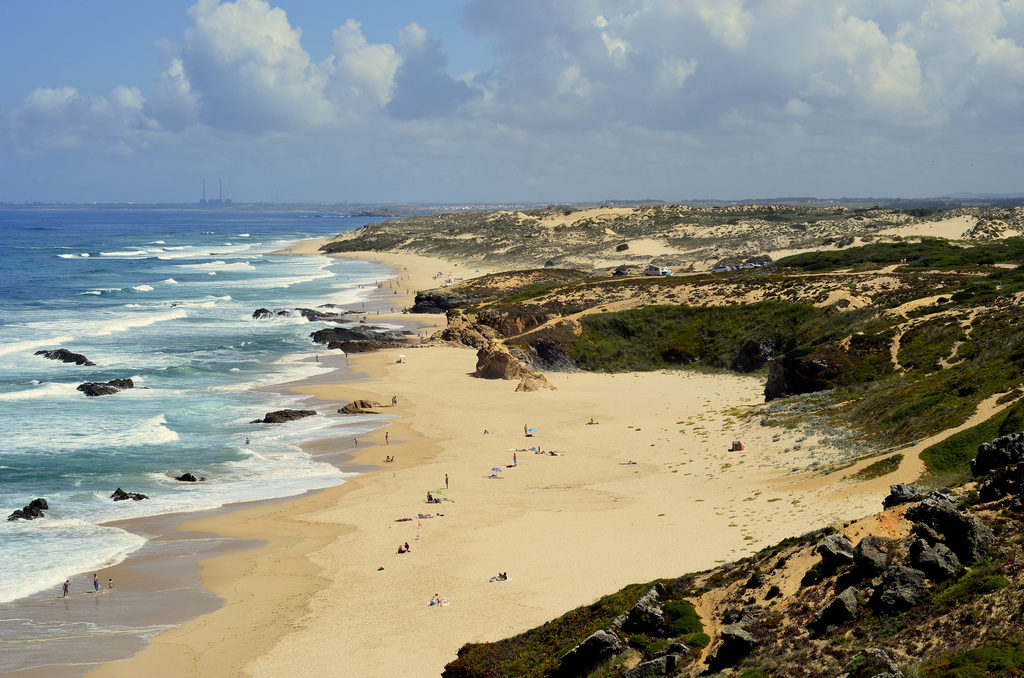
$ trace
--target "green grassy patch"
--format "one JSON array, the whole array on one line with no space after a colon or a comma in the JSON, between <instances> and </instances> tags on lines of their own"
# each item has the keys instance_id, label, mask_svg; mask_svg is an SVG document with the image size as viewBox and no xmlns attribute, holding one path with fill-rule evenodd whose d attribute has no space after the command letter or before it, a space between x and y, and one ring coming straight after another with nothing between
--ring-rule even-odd
<instances>
[{"instance_id":1,"label":"green grassy patch","mask_svg":"<svg viewBox=\"0 0 1024 678\"><path fill-rule=\"evenodd\" d=\"M971 599L1007 587L1010 581L1000 574L997 566L991 563L981 563L967 572L964 576L932 594L932 603L940 609L962 605Z\"/></svg>"},{"instance_id":2,"label":"green grassy patch","mask_svg":"<svg viewBox=\"0 0 1024 678\"><path fill-rule=\"evenodd\" d=\"M995 640L979 647L961 651L947 653L925 663L921 668L922 675L949 678L980 678L990 676L1015 676L1024 675L1024 639L1017 636L1010 638Z\"/></svg>"},{"instance_id":3,"label":"green grassy patch","mask_svg":"<svg viewBox=\"0 0 1024 678\"><path fill-rule=\"evenodd\" d=\"M921 456L929 475L943 484L953 484L948 481L962 482L970 478L969 462L977 453L977 449L980 444L1009 433L1024 431L1024 401L1022 399L986 421L964 430L922 451ZM932 486L936 482L927 482Z\"/></svg>"},{"instance_id":4,"label":"green grassy patch","mask_svg":"<svg viewBox=\"0 0 1024 678\"><path fill-rule=\"evenodd\" d=\"M892 473L898 469L904 457L903 453L900 453L878 461L866 466L850 476L849 479L854 482L861 482L877 478Z\"/></svg>"}]
</instances>

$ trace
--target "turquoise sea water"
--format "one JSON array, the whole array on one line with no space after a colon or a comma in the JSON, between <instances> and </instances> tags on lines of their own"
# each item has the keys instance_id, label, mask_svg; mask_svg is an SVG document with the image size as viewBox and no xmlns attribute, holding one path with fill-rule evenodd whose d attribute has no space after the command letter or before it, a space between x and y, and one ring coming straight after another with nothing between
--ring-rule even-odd
<instances>
[{"instance_id":1,"label":"turquoise sea water","mask_svg":"<svg viewBox=\"0 0 1024 678\"><path fill-rule=\"evenodd\" d=\"M342 419L324 415L280 425L248 424L270 410L300 406L297 398L258 388L315 375L323 366L312 359L317 350L308 334L327 325L294 315L254 321L255 308L313 308L328 302L355 309L388 271L368 262L269 254L304 238L328 236L366 224L368 219L309 212L130 209L0 209L0 303L0 573L0 603L58 586L68 576L114 564L145 543L142 537L102 523L125 518L208 509L234 502L288 496L342 482L339 469L312 459L298 447L306 440L363 432L375 426L371 419ZM131 377L136 388L92 399L75 390L80 383ZM45 519L5 523L6 515L39 496L51 505ZM59 347L83 354L97 365L79 366L46 359L33 353ZM116 487L149 495L150 500L114 502L108 497ZM185 471L209 479L203 483L182 483L172 479Z\"/></svg>"}]
</instances>

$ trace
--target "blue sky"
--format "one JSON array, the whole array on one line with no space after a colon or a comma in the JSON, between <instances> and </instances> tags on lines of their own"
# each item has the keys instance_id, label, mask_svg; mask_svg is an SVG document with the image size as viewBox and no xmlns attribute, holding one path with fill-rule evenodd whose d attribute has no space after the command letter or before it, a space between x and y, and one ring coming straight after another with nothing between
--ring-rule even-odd
<instances>
[{"instance_id":1,"label":"blue sky","mask_svg":"<svg viewBox=\"0 0 1024 678\"><path fill-rule=\"evenodd\" d=\"M934 196L960 192L1024 193L1024 0L691 0L383 0L371 2L312 0L192 0L5 3L0 33L0 201L194 201L204 178L222 178L235 201L414 202L562 202L616 199L744 198L782 196Z\"/></svg>"}]
</instances>

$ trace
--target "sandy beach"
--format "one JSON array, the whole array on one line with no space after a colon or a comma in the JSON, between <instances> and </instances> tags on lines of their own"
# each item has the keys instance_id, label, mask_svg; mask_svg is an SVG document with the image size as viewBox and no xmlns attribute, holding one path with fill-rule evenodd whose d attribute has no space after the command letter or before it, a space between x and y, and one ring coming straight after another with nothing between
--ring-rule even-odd
<instances>
[{"instance_id":1,"label":"sandy beach","mask_svg":"<svg viewBox=\"0 0 1024 678\"><path fill-rule=\"evenodd\" d=\"M460 347L432 346L349 356L348 366L367 378L335 385L328 379L290 386L326 407L359 398L379 401L392 422L359 441L351 463L378 467L340 486L302 498L189 521L181 528L267 542L259 548L220 555L202 562L203 585L226 601L222 608L157 636L150 647L130 659L105 665L89 676L126 676L149 672L202 676L283 676L300 670L315 675L374 676L437 676L463 643L499 639L532 627L630 583L678 575L736 559L794 534L879 510L878 484L856 485L802 472L812 455L827 455L828 449L796 431L769 428L742 413L763 401L759 378L694 372L626 374L547 374L555 389L517 394L514 382L474 379L475 350ZM439 286L437 273L456 269L453 264L414 255L368 255L396 269L396 278L381 286L374 301L383 308L407 306L416 290ZM379 321L408 321L440 327L444 317L381 313ZM427 605L435 593L451 603L441 607ZM324 441L323 446L351 447L352 441ZM508 572L508 582L490 582L498 572ZM742 440L746 449L730 452L732 440ZM427 504L427 491L444 501ZM399 555L398 547L408 541L410 552Z\"/></svg>"}]
</instances>

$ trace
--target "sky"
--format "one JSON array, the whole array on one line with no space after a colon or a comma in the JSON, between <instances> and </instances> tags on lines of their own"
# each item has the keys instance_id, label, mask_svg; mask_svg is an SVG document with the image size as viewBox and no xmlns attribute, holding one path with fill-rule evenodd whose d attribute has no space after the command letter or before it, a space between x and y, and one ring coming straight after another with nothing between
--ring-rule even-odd
<instances>
[{"instance_id":1,"label":"sky","mask_svg":"<svg viewBox=\"0 0 1024 678\"><path fill-rule=\"evenodd\" d=\"M518 0L234 0L97 1L38 0L4 3L0 29L0 202L196 202L206 178L209 198L220 180L234 202L562 203L613 200L745 199L779 197L932 197L963 193L1023 193L1024 184L1024 0Z\"/></svg>"}]
</instances>

